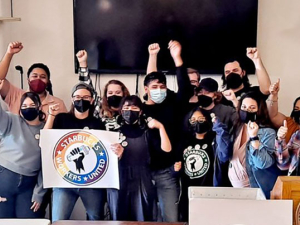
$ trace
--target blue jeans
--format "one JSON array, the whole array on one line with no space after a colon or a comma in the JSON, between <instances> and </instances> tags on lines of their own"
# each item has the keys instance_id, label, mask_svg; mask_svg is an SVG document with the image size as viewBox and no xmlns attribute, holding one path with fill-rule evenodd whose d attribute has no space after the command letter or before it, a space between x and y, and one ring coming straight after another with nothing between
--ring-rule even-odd
<instances>
[{"instance_id":1,"label":"blue jeans","mask_svg":"<svg viewBox=\"0 0 300 225\"><path fill-rule=\"evenodd\" d=\"M11 171L5 168L0 165L0 194L1 198L5 198L8 200L4 202L0 202L0 218L41 218L42 216L40 210L34 212L30 209L33 203L31 201L33 193L37 178L37 176L25 176Z\"/></svg>"},{"instance_id":2,"label":"blue jeans","mask_svg":"<svg viewBox=\"0 0 300 225\"><path fill-rule=\"evenodd\" d=\"M86 215L87 213L88 220L104 220L104 209L105 189L87 188L53 188L52 211L52 221L54 222L60 220L68 220L70 217L76 202L79 197L80 197L86 210Z\"/></svg>"},{"instance_id":3,"label":"blue jeans","mask_svg":"<svg viewBox=\"0 0 300 225\"><path fill-rule=\"evenodd\" d=\"M170 168L166 168L168 169L157 170L152 172L153 180L154 180L160 209L163 222L177 222L178 220L178 205L180 189L178 177L174 175L174 171Z\"/></svg>"}]
</instances>

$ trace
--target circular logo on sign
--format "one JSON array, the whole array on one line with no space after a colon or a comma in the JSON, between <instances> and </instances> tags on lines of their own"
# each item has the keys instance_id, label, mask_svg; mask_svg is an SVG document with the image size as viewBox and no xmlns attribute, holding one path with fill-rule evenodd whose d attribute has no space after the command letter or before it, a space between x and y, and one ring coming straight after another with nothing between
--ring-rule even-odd
<instances>
[{"instance_id":1,"label":"circular logo on sign","mask_svg":"<svg viewBox=\"0 0 300 225\"><path fill-rule=\"evenodd\" d=\"M105 174L107 170L109 163L109 159L107 151L105 147L102 143L97 137L90 133L86 131L73 131L63 136L57 143L54 149L53 155L53 159L54 165L57 171L62 178L66 181L72 184L83 186L87 186L96 182L100 180Z\"/></svg>"},{"instance_id":2,"label":"circular logo on sign","mask_svg":"<svg viewBox=\"0 0 300 225\"><path fill-rule=\"evenodd\" d=\"M185 168L185 173L192 179L198 178L204 176L207 172L208 171L210 166L210 162L208 154L204 150L196 148L193 148L186 151L185 151L183 156L184 160Z\"/></svg>"}]
</instances>

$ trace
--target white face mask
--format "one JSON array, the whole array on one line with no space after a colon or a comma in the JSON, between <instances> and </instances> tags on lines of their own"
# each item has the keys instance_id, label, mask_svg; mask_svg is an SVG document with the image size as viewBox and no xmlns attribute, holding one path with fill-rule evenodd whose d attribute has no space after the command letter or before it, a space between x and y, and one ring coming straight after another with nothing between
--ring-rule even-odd
<instances>
[{"instance_id":1,"label":"white face mask","mask_svg":"<svg viewBox=\"0 0 300 225\"><path fill-rule=\"evenodd\" d=\"M165 100L167 94L167 90L165 89L152 89L154 90L150 90L150 97L152 101L158 104L161 103Z\"/></svg>"}]
</instances>

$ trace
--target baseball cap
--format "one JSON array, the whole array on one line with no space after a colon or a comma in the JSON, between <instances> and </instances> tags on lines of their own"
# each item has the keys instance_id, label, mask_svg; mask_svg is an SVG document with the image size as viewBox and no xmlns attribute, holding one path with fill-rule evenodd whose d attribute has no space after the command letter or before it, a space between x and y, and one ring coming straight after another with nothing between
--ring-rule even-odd
<instances>
[{"instance_id":1,"label":"baseball cap","mask_svg":"<svg viewBox=\"0 0 300 225\"><path fill-rule=\"evenodd\" d=\"M91 94L91 96L93 96L94 90L92 86L83 82L81 82L77 84L73 87L72 92L72 97L76 91L81 89L85 89L89 91Z\"/></svg>"}]
</instances>

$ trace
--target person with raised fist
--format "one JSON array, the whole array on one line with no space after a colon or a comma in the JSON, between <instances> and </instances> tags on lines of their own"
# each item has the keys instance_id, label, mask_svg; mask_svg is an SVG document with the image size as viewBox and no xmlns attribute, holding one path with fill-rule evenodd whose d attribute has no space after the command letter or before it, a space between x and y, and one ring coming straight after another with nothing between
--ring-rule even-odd
<instances>
[{"instance_id":1,"label":"person with raised fist","mask_svg":"<svg viewBox=\"0 0 300 225\"><path fill-rule=\"evenodd\" d=\"M201 77L200 73L195 69L191 68L187 68L187 72L190 82L191 87L190 88L191 91L190 92L191 95L189 100L182 109L185 113L186 113L193 109L193 108L198 106L197 86L198 88L199 84ZM151 73L152 72L157 72L157 57L160 50L160 47L158 43L154 43L149 45L148 50L149 54L149 58L147 66L147 74Z\"/></svg>"},{"instance_id":2,"label":"person with raised fist","mask_svg":"<svg viewBox=\"0 0 300 225\"><path fill-rule=\"evenodd\" d=\"M250 187L261 188L267 198L270 198L270 192L272 189L280 172L276 165L275 146L275 139L276 135L267 112L267 107L265 101L261 98L259 93L255 92L249 92L241 97L237 110L239 118L234 127L234 139L233 154L230 161L228 175L231 182L232 186L240 188L245 187Z\"/></svg>"},{"instance_id":3,"label":"person with raised fist","mask_svg":"<svg viewBox=\"0 0 300 225\"><path fill-rule=\"evenodd\" d=\"M67 113L59 113L59 108L55 105L49 107L49 115L45 127L47 129L91 129L104 130L105 128L103 123L98 119L93 116L93 112L94 108L93 103L94 99L93 96L94 90L90 85L83 82L80 82L73 87L71 95L72 105L70 111ZM104 204L106 197L106 189L96 188L53 188L52 209L52 221L63 220L68 220L70 217L76 202L80 197L86 210L88 220L104 220ZM79 173L84 171L84 165L85 151L83 150L74 149L68 157L70 161L74 162ZM116 154L120 156L123 148L118 144L115 146L111 147Z\"/></svg>"},{"instance_id":4,"label":"person with raised fist","mask_svg":"<svg viewBox=\"0 0 300 225\"><path fill-rule=\"evenodd\" d=\"M270 118L275 128L280 128L285 120L288 128L288 130L285 136L285 140L287 144L288 143L291 137L299 128L300 122L299 123L300 113L300 97L297 98L294 102L292 111L290 117L287 116L283 114L278 111L278 94L280 90L280 79L278 79L275 83L271 84L269 88L270 94L266 102L267 102L268 112Z\"/></svg>"},{"instance_id":5,"label":"person with raised fist","mask_svg":"<svg viewBox=\"0 0 300 225\"><path fill-rule=\"evenodd\" d=\"M155 221L156 217L152 214L156 208L156 193L154 185L152 181L151 168L151 162L153 153L161 153L167 157L172 148L169 138L162 123L152 118L145 118L142 111L142 103L139 97L134 95L124 97L120 105L120 113L119 122L121 126L120 133L121 144L124 149L122 156L119 161L120 189L109 197L114 199L114 201L109 200L109 202L115 202L115 209L111 209L112 212L117 211L117 216L116 220L123 221Z\"/></svg>"},{"instance_id":6,"label":"person with raised fist","mask_svg":"<svg viewBox=\"0 0 300 225\"><path fill-rule=\"evenodd\" d=\"M142 108L144 114L161 122L164 126L171 141L172 145L176 146L176 143L181 132L181 125L184 115L182 105L188 103L190 98L193 94L193 89L191 87L189 78L187 74L187 70L184 66L181 54L182 47L178 41L170 41L168 47L176 67L176 73L178 85L178 93L167 89L166 77L163 73L154 71L148 67L148 73L144 79L145 101ZM157 151L156 153L151 155L152 174L157 193L162 220L165 222L174 222L178 221L178 208L179 186L179 182L177 174L174 170L175 158L173 153L167 156ZM149 59L156 56L159 49L159 45L155 44L149 46Z\"/></svg>"},{"instance_id":7,"label":"person with raised fist","mask_svg":"<svg viewBox=\"0 0 300 225\"><path fill-rule=\"evenodd\" d=\"M229 106L237 107L238 103L237 101L242 97L242 95L250 91L260 93L262 98L266 99L269 93L269 86L271 83L269 76L264 66L257 48L247 48L246 53L247 57L252 61L255 67L257 77L259 86L252 86L249 82L248 76L244 67L242 60L232 59L228 60L224 67L224 73L221 77L223 81L223 88L225 88L223 95L224 97L222 103L226 105L231 105Z\"/></svg>"},{"instance_id":8,"label":"person with raised fist","mask_svg":"<svg viewBox=\"0 0 300 225\"><path fill-rule=\"evenodd\" d=\"M50 79L50 71L48 67L44 64L40 63L35 63L28 69L27 74L27 79L30 91L38 94L42 103L42 110L48 118L48 109L50 104L60 103L60 112L66 112L67 110L63 101L60 99L51 95L52 89L48 91L47 88L52 87ZM9 107L10 111L15 114L19 114L20 109L19 104L21 97L25 92L25 91L12 85L6 78L11 61L14 55L22 51L24 45L20 42L11 42L8 46L7 50L0 63L0 80L3 80L3 82L0 86L0 94Z\"/></svg>"},{"instance_id":9,"label":"person with raised fist","mask_svg":"<svg viewBox=\"0 0 300 225\"><path fill-rule=\"evenodd\" d=\"M129 91L125 85L121 81L117 80L111 80L104 86L104 93L102 97L102 101L100 109L100 117L103 123L105 124L106 130L111 131L119 131L120 126L117 122L117 117L119 114L119 106L121 101L123 97L126 97L130 95ZM84 50L80 50L76 55L77 59L79 63L79 80L87 83L91 85L91 80L88 71L88 63L87 65L88 53Z\"/></svg>"}]
</instances>

